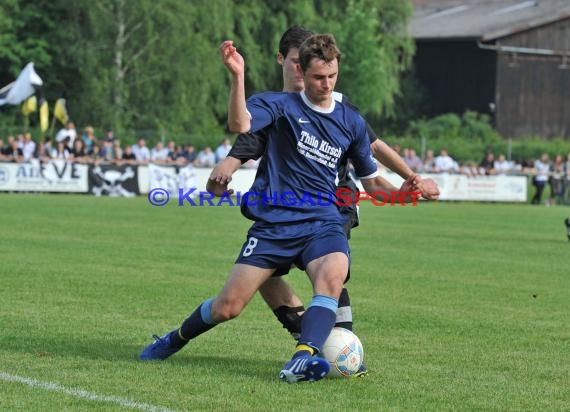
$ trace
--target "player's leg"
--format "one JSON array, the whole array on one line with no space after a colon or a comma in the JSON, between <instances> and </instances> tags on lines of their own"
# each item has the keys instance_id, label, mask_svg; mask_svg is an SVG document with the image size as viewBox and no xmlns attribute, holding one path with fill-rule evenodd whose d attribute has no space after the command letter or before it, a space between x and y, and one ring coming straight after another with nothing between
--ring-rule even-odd
<instances>
[{"instance_id":1,"label":"player's leg","mask_svg":"<svg viewBox=\"0 0 570 412\"><path fill-rule=\"evenodd\" d=\"M344 287L340 295L338 303L338 307L336 315L335 327L341 327L353 331L353 319L350 296L346 287ZM364 363L362 363L358 371L352 377L364 377L368 373L368 369ZM349 248L349 267L345 283L346 284L350 278L351 272L351 254ZM350 229L347 230L345 225L345 232L347 233L347 237L350 238Z\"/></svg>"},{"instance_id":2,"label":"player's leg","mask_svg":"<svg viewBox=\"0 0 570 412\"><path fill-rule=\"evenodd\" d=\"M564 221L566 227L568 239L570 242L570 217L567 217Z\"/></svg>"},{"instance_id":3,"label":"player's leg","mask_svg":"<svg viewBox=\"0 0 570 412\"><path fill-rule=\"evenodd\" d=\"M287 329L294 339L298 340L300 336L302 317L305 310L302 302L291 287L280 277L274 277L269 278L260 288L259 292L285 329ZM347 289L343 287L338 303L335 326L344 328L353 331L353 323L351 306L349 294Z\"/></svg>"},{"instance_id":4,"label":"player's leg","mask_svg":"<svg viewBox=\"0 0 570 412\"><path fill-rule=\"evenodd\" d=\"M274 270L238 263L234 267L223 289L217 297L208 299L201 303L183 323L180 327L161 337L155 336L155 341L144 349L140 356L140 360L164 360L183 348L189 341L206 332L221 323L234 318L239 315L261 285L270 277Z\"/></svg>"},{"instance_id":5,"label":"player's leg","mask_svg":"<svg viewBox=\"0 0 570 412\"><path fill-rule=\"evenodd\" d=\"M293 290L281 276L276 277L274 276L267 280L259 289L261 295L283 326L296 340L300 337L301 329L301 320L305 309L302 302Z\"/></svg>"},{"instance_id":6,"label":"player's leg","mask_svg":"<svg viewBox=\"0 0 570 412\"><path fill-rule=\"evenodd\" d=\"M313 286L313 298L303 317L301 335L292 358L285 366L280 373L280 378L291 383L307 380L319 380L328 373L330 366L326 360L313 356L319 353L330 333L335 323L336 311L338 307L338 298L341 292L348 267L348 259L345 253L333 252L310 261L306 269Z\"/></svg>"},{"instance_id":7,"label":"player's leg","mask_svg":"<svg viewBox=\"0 0 570 412\"><path fill-rule=\"evenodd\" d=\"M339 298L338 307L335 325L337 327L341 327L353 331L353 321L351 305L349 294L347 289L344 287ZM346 221L343 226L343 230L346 236L347 240L350 240L352 228L358 225L358 211L356 210L348 209L344 211L346 215ZM349 280L351 275L350 271L351 265L351 251L349 245L348 252L349 265L345 281L344 280L345 285Z\"/></svg>"},{"instance_id":8,"label":"player's leg","mask_svg":"<svg viewBox=\"0 0 570 412\"><path fill-rule=\"evenodd\" d=\"M237 263L232 271L232 273L221 292L215 299L212 305L212 320L218 324L237 317L253 297L263 283L269 279L275 269L270 269L262 268L245 264Z\"/></svg>"},{"instance_id":9,"label":"player's leg","mask_svg":"<svg viewBox=\"0 0 570 412\"><path fill-rule=\"evenodd\" d=\"M343 287L339 298L338 305L338 309L336 315L335 323L335 327L339 327L347 329L351 331L353 330L353 322L351 305L350 300L349 293L346 287Z\"/></svg>"},{"instance_id":10,"label":"player's leg","mask_svg":"<svg viewBox=\"0 0 570 412\"><path fill-rule=\"evenodd\" d=\"M352 315L351 304L349 295L348 290L344 287L339 298L337 313L336 318L335 327L340 327L353 331L353 320ZM368 373L368 369L363 362L359 369L352 377L364 377ZM349 274L350 276L350 269Z\"/></svg>"},{"instance_id":11,"label":"player's leg","mask_svg":"<svg viewBox=\"0 0 570 412\"><path fill-rule=\"evenodd\" d=\"M306 237L306 244L296 261L301 269L305 269L312 283L314 295L309 306L303 315L301 336L295 350L293 357L284 367L280 373L280 378L291 383L309 380L319 380L328 373L330 366L326 360L315 355L320 351L335 324L336 312L338 308L338 301L348 269L348 240L340 225L320 222L316 222L311 229L312 233Z\"/></svg>"}]
</instances>

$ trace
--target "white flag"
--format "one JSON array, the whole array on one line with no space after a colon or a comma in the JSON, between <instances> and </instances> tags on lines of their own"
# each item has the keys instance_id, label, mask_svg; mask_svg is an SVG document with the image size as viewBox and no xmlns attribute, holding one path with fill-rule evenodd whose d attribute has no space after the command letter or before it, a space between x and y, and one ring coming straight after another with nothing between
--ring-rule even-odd
<instances>
[{"instance_id":1,"label":"white flag","mask_svg":"<svg viewBox=\"0 0 570 412\"><path fill-rule=\"evenodd\" d=\"M43 82L34 69L33 63L29 62L25 67L16 80L16 81L4 87L0 91L0 105L8 104L17 105L36 93L36 88L42 86Z\"/></svg>"}]
</instances>

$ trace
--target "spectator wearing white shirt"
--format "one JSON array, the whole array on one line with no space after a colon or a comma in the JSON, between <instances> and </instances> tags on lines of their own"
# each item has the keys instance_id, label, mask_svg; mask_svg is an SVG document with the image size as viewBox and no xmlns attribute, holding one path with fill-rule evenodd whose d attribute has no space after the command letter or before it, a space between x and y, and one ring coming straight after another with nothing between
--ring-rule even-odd
<instances>
[{"instance_id":1,"label":"spectator wearing white shirt","mask_svg":"<svg viewBox=\"0 0 570 412\"><path fill-rule=\"evenodd\" d=\"M31 133L25 133L24 138L24 143L22 149L22 150L24 161L28 161L33 158L36 151L36 143L32 138Z\"/></svg>"},{"instance_id":2,"label":"spectator wearing white shirt","mask_svg":"<svg viewBox=\"0 0 570 412\"><path fill-rule=\"evenodd\" d=\"M434 162L436 171L441 172L457 172L459 169L457 162L449 155L447 149L443 148L440 151L440 155L435 158Z\"/></svg>"},{"instance_id":3,"label":"spectator wearing white shirt","mask_svg":"<svg viewBox=\"0 0 570 412\"><path fill-rule=\"evenodd\" d=\"M168 149L164 147L163 141L159 141L151 151L150 154L150 160L155 163L165 163L168 161L169 151Z\"/></svg>"},{"instance_id":4,"label":"spectator wearing white shirt","mask_svg":"<svg viewBox=\"0 0 570 412\"><path fill-rule=\"evenodd\" d=\"M226 158L232 147L230 139L226 137L222 141L215 151L215 162L217 163L221 161Z\"/></svg>"},{"instance_id":5,"label":"spectator wearing white shirt","mask_svg":"<svg viewBox=\"0 0 570 412\"><path fill-rule=\"evenodd\" d=\"M211 148L212 147L206 146L203 150L199 152L196 162L197 167L214 167L216 163L215 155Z\"/></svg>"},{"instance_id":6,"label":"spectator wearing white shirt","mask_svg":"<svg viewBox=\"0 0 570 412\"><path fill-rule=\"evenodd\" d=\"M147 146L146 147L146 142L144 138L139 138L138 143L133 145L132 148L132 152L135 156L136 159L138 163L148 163L151 157L150 152Z\"/></svg>"},{"instance_id":7,"label":"spectator wearing white shirt","mask_svg":"<svg viewBox=\"0 0 570 412\"><path fill-rule=\"evenodd\" d=\"M500 154L498 158L494 163L494 170L495 168L497 174L504 174L508 173L512 171L514 167L513 163L506 160L506 156L504 154Z\"/></svg>"},{"instance_id":8,"label":"spectator wearing white shirt","mask_svg":"<svg viewBox=\"0 0 570 412\"><path fill-rule=\"evenodd\" d=\"M535 161L534 166L534 171L535 175L533 179L533 184L536 190L531 203L534 204L540 204L541 202L543 191L549 179L550 163L549 155L547 153L543 153L540 159Z\"/></svg>"},{"instance_id":9,"label":"spectator wearing white shirt","mask_svg":"<svg viewBox=\"0 0 570 412\"><path fill-rule=\"evenodd\" d=\"M57 132L56 137L56 142L62 142L66 140L66 138L69 138L68 143L68 147L72 147L73 143L77 136L77 134L74 122L70 121L69 120L66 124L65 128L62 129Z\"/></svg>"}]
</instances>

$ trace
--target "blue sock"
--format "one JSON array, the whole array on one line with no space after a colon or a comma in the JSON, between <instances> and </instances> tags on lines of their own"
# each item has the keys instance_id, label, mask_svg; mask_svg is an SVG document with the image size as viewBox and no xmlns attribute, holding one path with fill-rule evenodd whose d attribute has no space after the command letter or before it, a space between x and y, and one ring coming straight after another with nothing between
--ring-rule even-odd
<instances>
[{"instance_id":1,"label":"blue sock","mask_svg":"<svg viewBox=\"0 0 570 412\"><path fill-rule=\"evenodd\" d=\"M182 324L178 330L173 331L173 337L172 341L175 346L180 347L184 346L188 341L211 329L218 324L212 319L211 314L212 303L214 299L210 298L197 307L194 311Z\"/></svg>"},{"instance_id":2,"label":"blue sock","mask_svg":"<svg viewBox=\"0 0 570 412\"><path fill-rule=\"evenodd\" d=\"M303 315L301 336L299 340L299 345L306 345L315 350L315 354L319 352L327 339L335 323L336 313L338 306L338 302L335 298L324 295L315 295L306 311ZM304 355L306 351L296 352L294 357Z\"/></svg>"}]
</instances>

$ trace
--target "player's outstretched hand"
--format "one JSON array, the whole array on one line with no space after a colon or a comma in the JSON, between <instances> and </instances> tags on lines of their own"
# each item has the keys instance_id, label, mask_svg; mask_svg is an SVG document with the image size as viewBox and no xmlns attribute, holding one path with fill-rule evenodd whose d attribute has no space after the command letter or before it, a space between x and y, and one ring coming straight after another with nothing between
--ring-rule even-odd
<instances>
[{"instance_id":1,"label":"player's outstretched hand","mask_svg":"<svg viewBox=\"0 0 570 412\"><path fill-rule=\"evenodd\" d=\"M417 190L416 186L413 182L413 175L412 177L403 182L403 183L399 189L399 192L405 194L404 202L407 203L414 202L418 199L421 194L419 190Z\"/></svg>"},{"instance_id":2,"label":"player's outstretched hand","mask_svg":"<svg viewBox=\"0 0 570 412\"><path fill-rule=\"evenodd\" d=\"M227 184L226 185L232 181L232 177L228 175L222 174L217 174L213 172L210 176L209 179L216 182L216 183L225 184Z\"/></svg>"},{"instance_id":3,"label":"player's outstretched hand","mask_svg":"<svg viewBox=\"0 0 570 412\"><path fill-rule=\"evenodd\" d=\"M231 176L228 180L220 176L215 177L211 175L208 180L206 186L206 190L211 193L213 193L215 197L220 197L224 195L232 195L235 190L228 188L228 184L231 180Z\"/></svg>"},{"instance_id":4,"label":"player's outstretched hand","mask_svg":"<svg viewBox=\"0 0 570 412\"><path fill-rule=\"evenodd\" d=\"M219 49L223 62L232 74L236 75L243 74L245 67L245 63L243 58L234 46L232 40L226 40L221 44Z\"/></svg>"},{"instance_id":5,"label":"player's outstretched hand","mask_svg":"<svg viewBox=\"0 0 570 412\"><path fill-rule=\"evenodd\" d=\"M422 197L427 200L438 200L439 198L440 192L436 182L430 178L423 179L419 174L413 174L403 183L408 189L411 185L410 191L413 192L417 191L421 192Z\"/></svg>"},{"instance_id":6,"label":"player's outstretched hand","mask_svg":"<svg viewBox=\"0 0 570 412\"><path fill-rule=\"evenodd\" d=\"M417 190L421 191L422 197L428 200L438 200L439 198L440 192L437 184L434 180L430 178L426 178L421 180L416 186Z\"/></svg>"}]
</instances>

